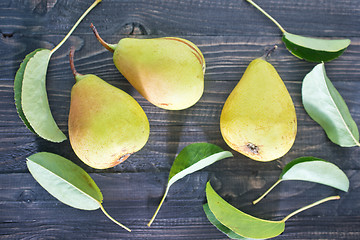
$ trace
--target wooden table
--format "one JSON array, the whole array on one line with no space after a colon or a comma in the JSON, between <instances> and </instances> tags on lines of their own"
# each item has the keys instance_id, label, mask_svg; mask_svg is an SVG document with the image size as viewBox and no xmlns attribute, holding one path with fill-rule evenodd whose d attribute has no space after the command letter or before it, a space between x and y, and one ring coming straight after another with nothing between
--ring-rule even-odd
<instances>
[{"instance_id":1,"label":"wooden table","mask_svg":"<svg viewBox=\"0 0 360 240\"><path fill-rule=\"evenodd\" d=\"M117 87L131 94L142 106L150 121L151 133L147 145L122 164L107 170L95 170L85 165L75 156L68 140L58 144L46 141L32 134L24 125L16 113L13 97L13 82L16 71L26 54L37 48L52 48L60 41L84 10L91 4L92 0L71 1L59 0L31 0L27 1L1 0L0 5L0 173L0 239L158 239L227 239L224 235L209 223L202 209L202 205L205 201L205 184L210 178L215 189L223 198L236 207L250 214L267 219L280 219L294 210L325 197L339 193L342 199L323 204L291 218L286 224L285 232L275 239L360 239L360 151L358 147L342 148L329 141L321 127L306 114L301 101L301 90L302 78L316 65L298 59L291 55L282 43L280 32L274 24L244 0L209 1L139 0L105 0L88 15L63 47L53 55L48 69L47 84L48 97L53 115L60 128L67 134L67 120L70 102L70 91L74 82L68 60L69 46L76 46L75 62L78 72L95 74ZM250 61L260 56L275 44L279 46L268 61L278 70L287 87L295 104L298 122L298 132L294 146L283 158L267 163L256 162L234 151L234 157L217 162L203 170L190 175L173 185L157 218L150 228L145 226L154 212L164 192L170 167L176 155L188 144L196 142L209 142L230 150L223 140L219 128L219 119L222 107L227 97L239 80ZM97 42L89 26L92 21L104 39L112 44L129 35L140 38L151 38L169 36L186 38L199 46L206 59L205 91L199 102L191 108L180 111L168 111L157 108L145 100L124 78L113 65L112 55ZM326 65L328 75L346 102L355 121L360 125L360 2L356 0L306 0L298 1L276 0L256 0L264 8L290 32L309 36L350 38L352 43L342 56ZM70 159L90 173L104 195L104 206L112 216L132 229L132 233L127 232L110 221L99 211L86 211L74 209L63 204L47 193L28 172L25 161L27 156L40 151L48 151ZM307 182L283 182L264 200L255 206L250 203L276 181L284 164L300 156L313 156L325 159L339 166L350 178L350 189L348 193L339 192L329 187Z\"/></svg>"}]
</instances>

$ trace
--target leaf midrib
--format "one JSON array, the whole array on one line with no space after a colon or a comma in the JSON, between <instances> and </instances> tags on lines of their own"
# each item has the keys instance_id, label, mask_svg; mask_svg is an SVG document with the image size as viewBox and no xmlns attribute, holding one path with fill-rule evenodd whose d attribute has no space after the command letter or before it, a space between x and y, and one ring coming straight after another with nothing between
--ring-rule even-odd
<instances>
[{"instance_id":1,"label":"leaf midrib","mask_svg":"<svg viewBox=\"0 0 360 240\"><path fill-rule=\"evenodd\" d=\"M62 180L69 185L73 187L77 190L82 194L89 197L90 198L94 200L98 203L99 203L100 206L101 202L94 198L90 195L85 192L74 185L65 179L54 173L43 166L29 159L28 160L34 163L44 169L48 172L49 172L53 175Z\"/></svg>"},{"instance_id":2,"label":"leaf midrib","mask_svg":"<svg viewBox=\"0 0 360 240\"><path fill-rule=\"evenodd\" d=\"M334 105L337 112L339 114L342 121L345 126L346 130L349 132L351 137L356 145L359 145L359 143L355 138L349 128L345 121L334 100L328 88L328 85L326 79L327 78L323 62L322 65L322 69L321 69L323 74L323 78L325 82L326 87L326 91L330 97L332 104ZM330 79L327 80L331 81ZM334 88L336 89L335 86Z\"/></svg>"},{"instance_id":3,"label":"leaf midrib","mask_svg":"<svg viewBox=\"0 0 360 240\"><path fill-rule=\"evenodd\" d=\"M198 171L216 162L232 156L232 153L228 151L220 151L222 152L215 153L205 158L204 158L197 162L187 167L179 172L178 172L169 179L168 184L168 188L173 184L182 178L194 172ZM208 161L208 159L214 156L215 155L225 155L221 158L216 160L210 164L207 165L202 168L195 170L192 172L190 171L188 174L186 170L188 170L193 167L195 168L199 165L202 165L202 163ZM183 176L179 178L177 175L181 175L179 174L183 172L185 172L187 173Z\"/></svg>"}]
</instances>

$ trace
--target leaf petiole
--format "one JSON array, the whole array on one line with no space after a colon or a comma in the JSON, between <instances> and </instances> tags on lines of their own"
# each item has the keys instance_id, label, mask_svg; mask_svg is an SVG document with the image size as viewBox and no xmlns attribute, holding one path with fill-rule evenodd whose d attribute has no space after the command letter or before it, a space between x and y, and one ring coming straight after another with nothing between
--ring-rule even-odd
<instances>
[{"instance_id":1,"label":"leaf petiole","mask_svg":"<svg viewBox=\"0 0 360 240\"><path fill-rule=\"evenodd\" d=\"M155 219L165 199L169 190L169 185L168 185L159 205L156 210L153 216L149 222L148 222L147 226L149 226L149 228Z\"/></svg>"},{"instance_id":2,"label":"leaf petiole","mask_svg":"<svg viewBox=\"0 0 360 240\"><path fill-rule=\"evenodd\" d=\"M257 203L263 199L269 192L279 184L282 180L280 179L272 185L268 190L257 199L253 201L253 205L257 204Z\"/></svg>"},{"instance_id":3,"label":"leaf petiole","mask_svg":"<svg viewBox=\"0 0 360 240\"><path fill-rule=\"evenodd\" d=\"M128 231L131 232L131 229L130 229L117 221L108 214L105 210L100 202L99 201L100 208L105 215L111 220L115 223L123 228Z\"/></svg>"},{"instance_id":4,"label":"leaf petiole","mask_svg":"<svg viewBox=\"0 0 360 240\"><path fill-rule=\"evenodd\" d=\"M91 6L85 11L75 24L67 34L62 40L55 48L51 50L50 55L50 56L59 48L63 45L63 44L69 37L80 23L85 17L96 5L102 1L103 0L95 0Z\"/></svg>"},{"instance_id":5,"label":"leaf petiole","mask_svg":"<svg viewBox=\"0 0 360 240\"><path fill-rule=\"evenodd\" d=\"M261 12L273 22L282 32L283 33L285 33L286 32L284 28L272 17L266 12L261 7L251 0L246 0Z\"/></svg>"},{"instance_id":6,"label":"leaf petiole","mask_svg":"<svg viewBox=\"0 0 360 240\"><path fill-rule=\"evenodd\" d=\"M328 197L324 199L320 200L316 202L301 208L293 212L287 216L283 219L280 221L284 222L286 221L293 216L303 211L318 205L325 202L332 200L336 200L340 199L340 196L332 196Z\"/></svg>"}]
</instances>

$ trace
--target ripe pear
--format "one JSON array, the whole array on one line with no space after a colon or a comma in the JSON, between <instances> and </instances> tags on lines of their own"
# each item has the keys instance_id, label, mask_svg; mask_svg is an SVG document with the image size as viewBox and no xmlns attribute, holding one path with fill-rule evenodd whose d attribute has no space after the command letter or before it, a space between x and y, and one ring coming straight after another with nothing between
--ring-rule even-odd
<instances>
[{"instance_id":1,"label":"ripe pear","mask_svg":"<svg viewBox=\"0 0 360 240\"><path fill-rule=\"evenodd\" d=\"M70 53L70 63L76 82L71 91L71 99L68 123L70 143L77 156L86 164L94 168L103 169L112 167L126 160L131 154L140 150L147 142L149 135L149 122L145 113L135 99L123 91L107 83L98 77L91 74L83 75L76 72L73 62L73 49Z\"/></svg>"},{"instance_id":2,"label":"ripe pear","mask_svg":"<svg viewBox=\"0 0 360 240\"><path fill-rule=\"evenodd\" d=\"M100 43L110 51L114 52L113 59L115 65L121 73L140 94L150 102L158 107L169 110L179 110L188 108L195 104L202 96L204 89L204 83L205 61L203 55L196 45L189 41L184 39L172 37L168 37L149 39L122 38L116 45L109 44L103 41L92 24L93 30Z\"/></svg>"},{"instance_id":3,"label":"ripe pear","mask_svg":"<svg viewBox=\"0 0 360 240\"><path fill-rule=\"evenodd\" d=\"M289 151L295 140L297 129L297 122L295 108L291 98L280 76L272 65L262 58L257 58L250 63L241 79L227 99L222 110L220 121L220 127L222 135L226 143L233 149L252 159L260 161L270 161L281 157Z\"/></svg>"}]
</instances>

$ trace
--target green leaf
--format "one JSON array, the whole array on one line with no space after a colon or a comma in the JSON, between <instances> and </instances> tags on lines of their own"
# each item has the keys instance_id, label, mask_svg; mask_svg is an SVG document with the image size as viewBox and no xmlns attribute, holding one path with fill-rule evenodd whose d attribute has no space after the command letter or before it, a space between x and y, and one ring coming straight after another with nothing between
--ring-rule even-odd
<instances>
[{"instance_id":1,"label":"green leaf","mask_svg":"<svg viewBox=\"0 0 360 240\"><path fill-rule=\"evenodd\" d=\"M58 155L46 152L41 152L32 155L27 158L27 167L32 175L39 184L53 196L63 203L72 207L84 210L95 210L100 208L107 217L115 223L129 231L131 230L114 219L106 212L102 205L103 196L98 187L91 177L81 168L69 160Z\"/></svg>"},{"instance_id":2,"label":"green leaf","mask_svg":"<svg viewBox=\"0 0 360 240\"><path fill-rule=\"evenodd\" d=\"M250 3L267 17L280 29L283 34L282 39L288 50L295 56L301 59L311 62L326 62L334 59L340 56L345 50L349 45L351 41L348 39L324 39L309 37L302 36L293 34L286 32L284 28L271 16L257 4L251 0L246 0Z\"/></svg>"},{"instance_id":3,"label":"green leaf","mask_svg":"<svg viewBox=\"0 0 360 240\"><path fill-rule=\"evenodd\" d=\"M352 118L345 102L339 93L328 78L325 71L325 65L322 63L314 67L312 71L305 76L302 86L302 99L305 110L313 120L320 124L325 131L329 139L336 144L345 147L360 146L359 141L359 132L356 124Z\"/></svg>"},{"instance_id":4,"label":"green leaf","mask_svg":"<svg viewBox=\"0 0 360 240\"><path fill-rule=\"evenodd\" d=\"M349 188L349 180L344 172L334 164L318 158L312 157L303 157L296 159L286 165L281 174L280 177L281 180L299 180L313 182L325 185L347 192Z\"/></svg>"},{"instance_id":5,"label":"green leaf","mask_svg":"<svg viewBox=\"0 0 360 240\"><path fill-rule=\"evenodd\" d=\"M235 208L220 197L214 190L209 181L206 186L206 194L208 205L210 210L218 221L225 226L235 233L246 238L264 239L273 237L277 236L283 232L285 228L285 221L271 221L258 218L254 217L243 212Z\"/></svg>"},{"instance_id":6,"label":"green leaf","mask_svg":"<svg viewBox=\"0 0 360 240\"><path fill-rule=\"evenodd\" d=\"M169 174L168 182L167 187L164 194L162 199L154 215L147 225L150 226L154 220L164 201L171 185L175 183L175 182L189 174L202 169L210 165L219 160L233 156L231 152L225 151L221 148L213 144L205 143L195 143L187 146L180 152L174 161Z\"/></svg>"},{"instance_id":7,"label":"green leaf","mask_svg":"<svg viewBox=\"0 0 360 240\"><path fill-rule=\"evenodd\" d=\"M235 233L225 226L219 222L211 211L207 203L205 204L203 204L203 208L206 215L208 219L218 230L222 232L226 235L231 239L241 239L243 240L248 239L250 238L245 238Z\"/></svg>"},{"instance_id":8,"label":"green leaf","mask_svg":"<svg viewBox=\"0 0 360 240\"><path fill-rule=\"evenodd\" d=\"M280 176L278 181L271 187L266 192L253 202L253 205L257 203L264 197L277 185L282 181L291 180L296 180L307 181L321 184L325 185L347 192L349 188L349 180L344 172L334 164L319 158L311 157L301 157L292 161L285 166Z\"/></svg>"},{"instance_id":9,"label":"green leaf","mask_svg":"<svg viewBox=\"0 0 360 240\"><path fill-rule=\"evenodd\" d=\"M325 62L330 61L340 56L345 50L349 45L351 41L348 39L322 39L318 38L306 37L289 33L284 31L282 39L287 48L292 54L301 59L311 62Z\"/></svg>"},{"instance_id":10,"label":"green leaf","mask_svg":"<svg viewBox=\"0 0 360 240\"><path fill-rule=\"evenodd\" d=\"M14 82L14 95L15 103L19 117L20 117L29 130L36 134L30 124L27 120L23 112L21 104L21 98L22 86L25 68L30 58L31 58L39 51L43 49L37 49L32 52L28 54L20 65L20 66L16 74Z\"/></svg>"},{"instance_id":11,"label":"green leaf","mask_svg":"<svg viewBox=\"0 0 360 240\"><path fill-rule=\"evenodd\" d=\"M103 197L98 187L89 175L81 168L72 162L58 155L45 152L39 152L27 158L27 165L30 172L40 185L61 202L75 208L86 210L94 210L99 208L101 203L102 203Z\"/></svg>"},{"instance_id":12,"label":"green leaf","mask_svg":"<svg viewBox=\"0 0 360 240\"><path fill-rule=\"evenodd\" d=\"M291 213L280 221L274 221L266 220L254 217L239 210L235 208L219 196L214 190L209 181L206 186L206 196L209 210L208 213L211 212L213 216L211 216L210 220L216 223L219 222L218 226L222 227L227 232L227 228L233 233L242 236L246 238L261 239L265 239L275 237L282 233L285 228L285 222L294 215L327 201L340 199L340 196L332 196L328 197L306 206L299 209Z\"/></svg>"},{"instance_id":13,"label":"green leaf","mask_svg":"<svg viewBox=\"0 0 360 240\"><path fill-rule=\"evenodd\" d=\"M24 115L35 132L41 137L47 140L55 142L60 142L66 140L66 136L61 132L52 116L49 105L46 90L46 75L49 59L50 61L51 51L47 49L43 49L35 53L33 57L29 59L25 68L22 84L21 102Z\"/></svg>"},{"instance_id":14,"label":"green leaf","mask_svg":"<svg viewBox=\"0 0 360 240\"><path fill-rule=\"evenodd\" d=\"M61 142L67 139L66 137L61 131L56 124L51 114L46 92L46 74L48 65L51 55L61 47L80 23L82 20L101 0L95 0L91 6L85 11L61 42L53 49L51 51L47 49L38 49L27 55L16 74L14 84L15 102L18 113L26 126L33 132L45 139L54 142Z\"/></svg>"}]
</instances>

